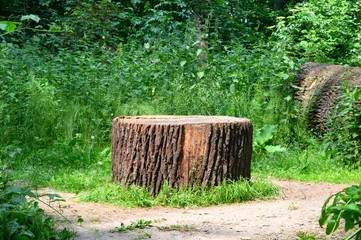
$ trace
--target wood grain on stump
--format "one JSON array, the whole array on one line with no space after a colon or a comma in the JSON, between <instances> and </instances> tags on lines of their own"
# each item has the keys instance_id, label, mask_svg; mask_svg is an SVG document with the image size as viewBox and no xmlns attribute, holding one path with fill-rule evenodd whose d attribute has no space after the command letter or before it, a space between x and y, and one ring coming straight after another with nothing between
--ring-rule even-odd
<instances>
[{"instance_id":1,"label":"wood grain on stump","mask_svg":"<svg viewBox=\"0 0 361 240\"><path fill-rule=\"evenodd\" d=\"M250 178L250 172L252 149L252 125L250 120L241 118L214 116L140 116L138 117L118 117L113 120L112 139L112 164L113 180L127 186L134 184L147 188L154 195L158 193L166 181L170 187L177 188L184 186L192 186L196 184L203 187L217 185L226 179L237 180L241 177Z\"/></svg>"}]
</instances>

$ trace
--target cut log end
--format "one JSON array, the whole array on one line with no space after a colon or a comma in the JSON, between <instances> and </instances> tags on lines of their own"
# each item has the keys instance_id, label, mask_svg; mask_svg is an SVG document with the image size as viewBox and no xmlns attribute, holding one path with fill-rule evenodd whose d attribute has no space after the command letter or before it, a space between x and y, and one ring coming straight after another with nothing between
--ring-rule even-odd
<instances>
[{"instance_id":1,"label":"cut log end","mask_svg":"<svg viewBox=\"0 0 361 240\"><path fill-rule=\"evenodd\" d=\"M127 186L134 184L147 188L153 194L157 194L165 182L172 187L201 185L203 187L217 185L226 179L237 180L241 177L250 178L252 147L252 125L249 119L219 116L138 116L136 117L118 117L113 120L112 159L113 180Z\"/></svg>"},{"instance_id":2,"label":"cut log end","mask_svg":"<svg viewBox=\"0 0 361 240\"><path fill-rule=\"evenodd\" d=\"M309 127L314 130L319 134L327 132L325 125L333 109L338 102L338 98L342 92L339 88L345 82L350 86L361 86L361 69L359 68L337 65L310 62L301 66L301 73L295 78L295 83L299 90L295 94L296 99L302 104L303 109L306 114Z\"/></svg>"}]
</instances>

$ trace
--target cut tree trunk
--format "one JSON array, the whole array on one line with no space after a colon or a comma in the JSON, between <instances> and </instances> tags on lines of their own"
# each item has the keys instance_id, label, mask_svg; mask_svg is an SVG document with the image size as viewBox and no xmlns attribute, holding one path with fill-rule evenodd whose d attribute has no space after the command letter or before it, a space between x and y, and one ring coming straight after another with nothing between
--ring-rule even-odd
<instances>
[{"instance_id":1,"label":"cut tree trunk","mask_svg":"<svg viewBox=\"0 0 361 240\"><path fill-rule=\"evenodd\" d=\"M331 112L337 102L339 97L342 92L338 87L342 86L345 81L350 86L361 86L361 69L359 68L337 65L317 63L310 62L301 66L301 72L296 78L295 82L299 89L296 93L296 98L301 102L303 109L306 114L309 127L314 130L319 134L327 133L327 129L324 124L327 122Z\"/></svg>"},{"instance_id":2,"label":"cut tree trunk","mask_svg":"<svg viewBox=\"0 0 361 240\"><path fill-rule=\"evenodd\" d=\"M174 188L184 186L188 187L198 185L203 187L217 185L226 179L237 180L241 177L250 178L252 148L252 125L250 120L241 118L214 116L142 116L138 117L118 117L113 120L112 141L112 165L113 181L118 182L126 186L133 184L147 188L153 195L157 194L165 183Z\"/></svg>"}]
</instances>

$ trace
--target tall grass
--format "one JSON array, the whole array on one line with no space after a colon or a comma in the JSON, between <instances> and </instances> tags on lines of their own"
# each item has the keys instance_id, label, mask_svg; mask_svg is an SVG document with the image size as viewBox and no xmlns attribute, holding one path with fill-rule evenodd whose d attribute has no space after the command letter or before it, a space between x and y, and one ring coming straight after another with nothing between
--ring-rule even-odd
<instances>
[{"instance_id":1,"label":"tall grass","mask_svg":"<svg viewBox=\"0 0 361 240\"><path fill-rule=\"evenodd\" d=\"M5 45L1 56L7 60L1 63L0 73L2 77L1 108L6 115L1 121L0 127L3 131L2 145L18 144L33 148L52 146L56 142L71 144L94 145L94 138L100 145L110 142L110 122L116 115L145 114L182 114L227 115L251 118L256 126L267 124L277 124L281 121L285 121L281 128L285 131L292 126L287 123L291 115L290 110L289 93L280 89L288 86L293 77L289 73L294 69L294 63L289 59L281 58L277 52L270 55L266 50L255 53L237 46L225 53L211 53L206 67L202 69L197 61L197 49L190 43L179 43L172 46L152 44L146 48L121 48L116 52L104 51L102 55L93 55L88 52L73 52L65 50L51 55L40 52L28 52ZM16 72L16 79L10 78Z\"/></svg>"},{"instance_id":2,"label":"tall grass","mask_svg":"<svg viewBox=\"0 0 361 240\"><path fill-rule=\"evenodd\" d=\"M250 182L242 180L232 182L223 181L222 185L203 190L199 187L187 188L182 188L178 190L174 190L165 184L158 195L155 197L152 196L145 190L135 186L131 186L127 188L111 183L100 186L89 191L85 191L80 194L79 199L83 201L87 201L104 202L127 207L134 207L139 206L143 207L158 206L189 207L214 205L247 201L257 199L262 199L273 196L278 195L278 188L270 183L260 179Z\"/></svg>"}]
</instances>

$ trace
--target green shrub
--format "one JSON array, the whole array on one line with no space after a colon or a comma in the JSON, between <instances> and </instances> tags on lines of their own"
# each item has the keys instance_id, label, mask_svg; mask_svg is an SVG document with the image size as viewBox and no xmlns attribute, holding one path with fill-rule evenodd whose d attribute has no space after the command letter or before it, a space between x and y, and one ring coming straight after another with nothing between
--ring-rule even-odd
<instances>
[{"instance_id":1,"label":"green shrub","mask_svg":"<svg viewBox=\"0 0 361 240\"><path fill-rule=\"evenodd\" d=\"M344 220L345 227L344 231L354 230L345 240L349 240L355 237L356 240L361 238L361 185L353 185L355 186L348 187L337 193L332 195L327 199L323 205L319 222L320 226L326 225L326 234L331 235L337 230L341 222L339 221Z\"/></svg>"},{"instance_id":2,"label":"green shrub","mask_svg":"<svg viewBox=\"0 0 361 240\"><path fill-rule=\"evenodd\" d=\"M349 165L355 164L360 167L361 153L361 88L357 87L351 87L346 85L339 88L342 93L338 98L338 102L333 110L329 119L326 125L328 132L324 137L324 147L331 155L342 160Z\"/></svg>"},{"instance_id":3,"label":"green shrub","mask_svg":"<svg viewBox=\"0 0 361 240\"><path fill-rule=\"evenodd\" d=\"M290 10L292 14L286 18L280 16L276 34L278 40L287 43L287 48L291 54L307 61L342 64L348 64L356 66L361 66L361 61L359 54L361 47L360 41L361 35L354 33L359 33L361 29L359 10L361 6L359 0L315 0L313 1L305 1L294 8Z\"/></svg>"},{"instance_id":4,"label":"green shrub","mask_svg":"<svg viewBox=\"0 0 361 240\"><path fill-rule=\"evenodd\" d=\"M11 178L12 174L0 161L0 166L1 170L0 175L0 239L25 239L23 240L32 239L57 239L61 240L69 239L73 239L75 233L65 228L60 231L56 230L56 223L53 218L45 214L43 209L40 208L37 199L38 196L25 187L21 187L12 183ZM57 195L47 195L52 198L57 197Z\"/></svg>"}]
</instances>

